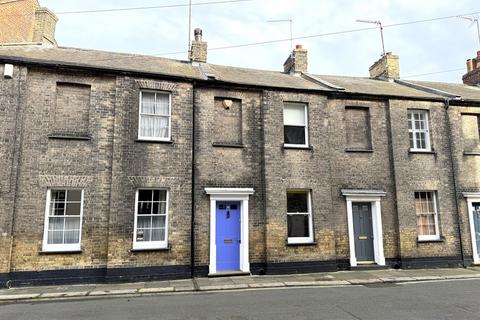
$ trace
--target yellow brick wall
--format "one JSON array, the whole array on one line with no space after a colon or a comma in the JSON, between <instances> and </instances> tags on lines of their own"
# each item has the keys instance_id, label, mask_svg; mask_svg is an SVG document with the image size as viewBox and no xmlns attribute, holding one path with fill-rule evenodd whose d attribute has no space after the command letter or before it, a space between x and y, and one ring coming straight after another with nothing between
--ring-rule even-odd
<instances>
[{"instance_id":1,"label":"yellow brick wall","mask_svg":"<svg viewBox=\"0 0 480 320\"><path fill-rule=\"evenodd\" d=\"M0 43L8 43L31 42L33 37L35 11L39 6L37 0L19 0L15 1L11 0L0 0Z\"/></svg>"}]
</instances>

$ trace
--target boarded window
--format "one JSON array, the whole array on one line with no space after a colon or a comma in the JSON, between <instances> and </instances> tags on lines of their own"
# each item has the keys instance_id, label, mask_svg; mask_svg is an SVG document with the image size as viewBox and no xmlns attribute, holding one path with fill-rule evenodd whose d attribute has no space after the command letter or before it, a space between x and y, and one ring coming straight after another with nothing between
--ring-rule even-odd
<instances>
[{"instance_id":1,"label":"boarded window","mask_svg":"<svg viewBox=\"0 0 480 320\"><path fill-rule=\"evenodd\" d=\"M213 138L215 143L224 144L231 144L238 145L242 144L242 105L241 100L225 98L215 98L214 103L214 117L213 130L214 134Z\"/></svg>"},{"instance_id":2,"label":"boarded window","mask_svg":"<svg viewBox=\"0 0 480 320\"><path fill-rule=\"evenodd\" d=\"M462 117L462 126L464 146L465 150L470 151L474 150L478 150L480 146L480 135L479 128L480 116L476 115L471 115L463 114Z\"/></svg>"},{"instance_id":3,"label":"boarded window","mask_svg":"<svg viewBox=\"0 0 480 320\"><path fill-rule=\"evenodd\" d=\"M371 142L370 127L369 110L368 108L350 107L346 107L345 111L346 129L347 148L352 149L361 149L368 150L372 148Z\"/></svg>"},{"instance_id":4,"label":"boarded window","mask_svg":"<svg viewBox=\"0 0 480 320\"><path fill-rule=\"evenodd\" d=\"M55 133L76 134L88 134L90 99L91 87L83 84L57 83L56 98L56 106L54 118L54 129Z\"/></svg>"}]
</instances>

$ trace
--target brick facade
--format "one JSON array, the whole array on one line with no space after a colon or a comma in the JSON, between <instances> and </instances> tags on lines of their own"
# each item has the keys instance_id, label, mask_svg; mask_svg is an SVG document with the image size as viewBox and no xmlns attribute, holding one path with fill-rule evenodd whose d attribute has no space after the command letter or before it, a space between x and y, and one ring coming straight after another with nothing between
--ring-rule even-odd
<instances>
[{"instance_id":1,"label":"brick facade","mask_svg":"<svg viewBox=\"0 0 480 320\"><path fill-rule=\"evenodd\" d=\"M56 45L55 33L57 18L51 11L46 8L41 8L37 0L0 0L0 44L4 45L15 44L33 44Z\"/></svg>"},{"instance_id":2,"label":"brick facade","mask_svg":"<svg viewBox=\"0 0 480 320\"><path fill-rule=\"evenodd\" d=\"M387 265L408 267L470 264L473 256L467 206L461 192L480 192L480 159L476 150L464 144L465 124L462 115L480 115L479 101L446 104L443 96L401 97L344 92L252 86L130 72L101 71L87 68L51 68L29 63L20 67L15 63L13 79L0 78L0 244L0 282L12 285L64 282L112 281L183 277L207 274L210 256L210 202L204 188L254 188L249 201L249 262L253 273L273 273L344 269L349 267L350 252L346 200L341 190L380 190L386 194L381 200L381 210L384 254ZM49 188L77 188L85 191L80 252L42 252L45 219L46 195ZM139 251L132 249L135 214L135 192L143 188L162 188L169 192L168 227L168 249ZM171 141L142 141L138 139L140 96L142 90L166 91L171 96ZM294 245L287 242L287 190L310 190L312 202L313 243ZM434 191L437 199L441 239L434 241L418 241L415 207L415 191ZM309 145L303 148L284 147L283 102L302 102L307 106ZM432 151L423 153L410 151L407 112L412 109L428 110ZM361 110L357 113L347 114L348 110Z\"/></svg>"}]
</instances>

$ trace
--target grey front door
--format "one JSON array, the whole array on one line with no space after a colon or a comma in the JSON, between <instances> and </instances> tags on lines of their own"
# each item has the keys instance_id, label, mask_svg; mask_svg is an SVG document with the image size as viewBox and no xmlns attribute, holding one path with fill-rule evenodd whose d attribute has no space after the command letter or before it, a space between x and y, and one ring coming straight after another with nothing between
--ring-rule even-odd
<instances>
[{"instance_id":1,"label":"grey front door","mask_svg":"<svg viewBox=\"0 0 480 320\"><path fill-rule=\"evenodd\" d=\"M372 210L371 203L357 202L359 203L352 203L352 209L354 229L354 234L355 250L356 258L358 262L374 262L373 230L372 221Z\"/></svg>"},{"instance_id":2,"label":"grey front door","mask_svg":"<svg viewBox=\"0 0 480 320\"><path fill-rule=\"evenodd\" d=\"M475 231L475 237L477 249L477 253L479 257L480 255L480 203L472 203L473 211L473 216Z\"/></svg>"}]
</instances>

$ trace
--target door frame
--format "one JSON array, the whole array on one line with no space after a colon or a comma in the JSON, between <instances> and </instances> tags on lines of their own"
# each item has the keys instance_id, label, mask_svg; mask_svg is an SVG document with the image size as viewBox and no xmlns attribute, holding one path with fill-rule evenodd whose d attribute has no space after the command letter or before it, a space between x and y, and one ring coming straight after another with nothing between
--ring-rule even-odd
<instances>
[{"instance_id":1,"label":"door frame","mask_svg":"<svg viewBox=\"0 0 480 320\"><path fill-rule=\"evenodd\" d=\"M346 189L341 189L342 195L346 197L347 213L347 220L349 240L350 258L350 266L355 267L359 264L358 263L355 252L355 247L354 230L353 219L352 202L366 202L371 203L373 236L374 256L374 260L377 265L384 266L385 264L384 248L383 243L383 233L381 213L381 206L380 202L382 197L386 196L386 192L379 190L368 190Z\"/></svg>"},{"instance_id":2,"label":"door frame","mask_svg":"<svg viewBox=\"0 0 480 320\"><path fill-rule=\"evenodd\" d=\"M470 230L472 249L473 263L476 264L480 264L480 257L478 253L478 248L477 248L475 232L475 227L473 217L473 203L476 202L480 202L480 192L466 192L462 194L466 198L467 202Z\"/></svg>"},{"instance_id":3,"label":"door frame","mask_svg":"<svg viewBox=\"0 0 480 320\"><path fill-rule=\"evenodd\" d=\"M240 229L241 240L240 247L240 270L243 272L250 272L249 255L249 242L248 237L249 233L248 228L249 223L248 214L249 216L248 207L249 199L250 195L254 194L254 188L205 188L206 194L210 196L210 249L209 270L209 274L213 274L217 273L216 268L216 213L217 201L233 201L240 202L240 221L241 219Z\"/></svg>"}]
</instances>

